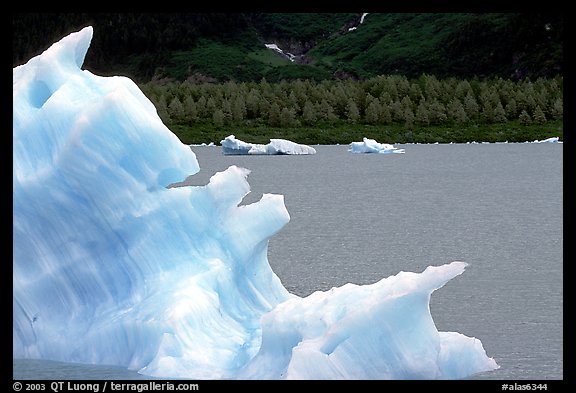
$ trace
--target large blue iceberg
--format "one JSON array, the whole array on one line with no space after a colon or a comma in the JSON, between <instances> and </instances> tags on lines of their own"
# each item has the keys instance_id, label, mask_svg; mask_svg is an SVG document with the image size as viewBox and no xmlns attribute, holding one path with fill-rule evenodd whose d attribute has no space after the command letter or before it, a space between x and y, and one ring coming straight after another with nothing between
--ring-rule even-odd
<instances>
[{"instance_id":1,"label":"large blue iceberg","mask_svg":"<svg viewBox=\"0 0 576 393\"><path fill-rule=\"evenodd\" d=\"M120 366L151 376L203 379L423 379L461 378L498 368L496 362L487 356L479 340L452 332L437 332L428 306L431 294L466 269L463 261L431 267L420 273L403 272L365 287L349 284L302 298L289 293L271 269L267 257L268 240L290 220L281 195L266 194L255 204L239 205L250 189L247 179L249 170L234 166L213 175L208 185L171 188L165 187L200 171L195 155L160 120L153 105L128 77L101 77L81 68L94 31L89 26L62 39L36 58L13 69L13 357Z\"/></svg>"}]
</instances>

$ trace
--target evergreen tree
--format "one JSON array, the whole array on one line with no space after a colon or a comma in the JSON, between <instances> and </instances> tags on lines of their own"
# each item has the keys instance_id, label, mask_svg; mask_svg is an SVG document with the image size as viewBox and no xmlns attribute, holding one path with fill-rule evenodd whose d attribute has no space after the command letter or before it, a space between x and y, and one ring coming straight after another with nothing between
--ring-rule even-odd
<instances>
[{"instance_id":1,"label":"evergreen tree","mask_svg":"<svg viewBox=\"0 0 576 393\"><path fill-rule=\"evenodd\" d=\"M473 120L477 118L478 116L479 110L479 106L474 96L471 91L469 91L466 96L464 100L464 109L469 119Z\"/></svg>"},{"instance_id":2,"label":"evergreen tree","mask_svg":"<svg viewBox=\"0 0 576 393\"><path fill-rule=\"evenodd\" d=\"M507 103L505 109L505 113L506 117L512 119L517 118L518 112L517 108L516 101L514 98L510 98Z\"/></svg>"},{"instance_id":3,"label":"evergreen tree","mask_svg":"<svg viewBox=\"0 0 576 393\"><path fill-rule=\"evenodd\" d=\"M259 114L259 117L263 119L269 119L270 115L271 105L272 107L271 101L269 101L267 97L261 96L260 100L259 101L259 106L258 110ZM277 104L276 107L279 111L279 107Z\"/></svg>"},{"instance_id":4,"label":"evergreen tree","mask_svg":"<svg viewBox=\"0 0 576 393\"><path fill-rule=\"evenodd\" d=\"M224 123L227 124L231 124L233 119L232 112L232 107L231 103L229 99L225 99L222 103L222 110L224 118Z\"/></svg>"},{"instance_id":5,"label":"evergreen tree","mask_svg":"<svg viewBox=\"0 0 576 393\"><path fill-rule=\"evenodd\" d=\"M349 113L348 112L351 98L349 100L348 96L342 86L342 83L338 83L333 89L333 95L335 100L334 105L335 114L340 117L344 118L345 117L349 118ZM357 105L354 103L355 107Z\"/></svg>"},{"instance_id":6,"label":"evergreen tree","mask_svg":"<svg viewBox=\"0 0 576 393\"><path fill-rule=\"evenodd\" d=\"M406 77L407 76L401 76L397 75L392 77L396 82L396 87L398 95L398 98L400 98L408 95L410 90L410 83Z\"/></svg>"},{"instance_id":7,"label":"evergreen tree","mask_svg":"<svg viewBox=\"0 0 576 393\"><path fill-rule=\"evenodd\" d=\"M463 101L468 93L472 93L471 88L471 86L469 82L465 80L466 81L460 81L457 85L454 92L455 97L462 101L462 99Z\"/></svg>"},{"instance_id":8,"label":"evergreen tree","mask_svg":"<svg viewBox=\"0 0 576 393\"><path fill-rule=\"evenodd\" d=\"M384 104L388 105L393 101L391 96L388 91L383 91L379 98L381 104L384 105Z\"/></svg>"},{"instance_id":9,"label":"evergreen tree","mask_svg":"<svg viewBox=\"0 0 576 393\"><path fill-rule=\"evenodd\" d=\"M527 125L531 123L532 121L531 117L530 116L526 110L522 110L519 116L519 123L523 125Z\"/></svg>"},{"instance_id":10,"label":"evergreen tree","mask_svg":"<svg viewBox=\"0 0 576 393\"><path fill-rule=\"evenodd\" d=\"M266 95L270 93L271 89L271 85L267 82L265 78L263 77L260 82L259 85L259 92L260 90L261 94Z\"/></svg>"},{"instance_id":11,"label":"evergreen tree","mask_svg":"<svg viewBox=\"0 0 576 393\"><path fill-rule=\"evenodd\" d=\"M546 121L547 120L544 113L540 107L541 106L537 105L535 111L534 109L533 118L534 123L539 124L544 124Z\"/></svg>"},{"instance_id":12,"label":"evergreen tree","mask_svg":"<svg viewBox=\"0 0 576 393\"><path fill-rule=\"evenodd\" d=\"M301 108L299 104L298 99L294 91L291 91L291 92L288 97L287 103L289 108L293 109L294 113L300 112Z\"/></svg>"},{"instance_id":13,"label":"evergreen tree","mask_svg":"<svg viewBox=\"0 0 576 393\"><path fill-rule=\"evenodd\" d=\"M244 99L242 95L238 95L235 99L231 109L232 109L232 120L236 123L243 121L247 113L247 111Z\"/></svg>"},{"instance_id":14,"label":"evergreen tree","mask_svg":"<svg viewBox=\"0 0 576 393\"><path fill-rule=\"evenodd\" d=\"M330 123L332 123L337 120L337 118L332 107L328 102L326 99L323 99L319 105L319 111L318 109L319 117L322 119Z\"/></svg>"},{"instance_id":15,"label":"evergreen tree","mask_svg":"<svg viewBox=\"0 0 576 393\"><path fill-rule=\"evenodd\" d=\"M292 85L292 90L294 93L296 97L298 103L298 107L302 109L303 110L305 104L307 99L307 90L310 84L309 80L304 81L299 79L295 81L294 81Z\"/></svg>"},{"instance_id":16,"label":"evergreen tree","mask_svg":"<svg viewBox=\"0 0 576 393\"><path fill-rule=\"evenodd\" d=\"M543 90L537 92L534 97L536 106L540 106L541 109L549 107L548 106L548 100L546 94L547 93Z\"/></svg>"},{"instance_id":17,"label":"evergreen tree","mask_svg":"<svg viewBox=\"0 0 576 393\"><path fill-rule=\"evenodd\" d=\"M384 102L381 106L380 120L381 124L390 124L392 121L392 117L390 109L388 104Z\"/></svg>"},{"instance_id":18,"label":"evergreen tree","mask_svg":"<svg viewBox=\"0 0 576 393\"><path fill-rule=\"evenodd\" d=\"M462 103L459 98L454 98L449 104L447 109L450 116L452 120L458 124L461 124L465 123L469 120Z\"/></svg>"},{"instance_id":19,"label":"evergreen tree","mask_svg":"<svg viewBox=\"0 0 576 393\"><path fill-rule=\"evenodd\" d=\"M223 127L224 123L224 114L222 110L220 109L216 109L213 113L212 118L213 123L216 127L220 128Z\"/></svg>"},{"instance_id":20,"label":"evergreen tree","mask_svg":"<svg viewBox=\"0 0 576 393\"><path fill-rule=\"evenodd\" d=\"M376 98L369 93L365 95L364 101L364 105L365 111L366 111L372 102L372 101L376 100L374 99Z\"/></svg>"},{"instance_id":21,"label":"evergreen tree","mask_svg":"<svg viewBox=\"0 0 576 393\"><path fill-rule=\"evenodd\" d=\"M423 81L424 89L423 88L425 98L430 101L439 98L440 83L435 76L431 75L424 75L421 79L423 78L424 82Z\"/></svg>"},{"instance_id":22,"label":"evergreen tree","mask_svg":"<svg viewBox=\"0 0 576 393\"><path fill-rule=\"evenodd\" d=\"M280 116L279 123L280 121L280 126L285 128L294 126L295 124L295 113L294 109L285 107L281 110Z\"/></svg>"},{"instance_id":23,"label":"evergreen tree","mask_svg":"<svg viewBox=\"0 0 576 393\"><path fill-rule=\"evenodd\" d=\"M190 121L196 121L198 118L198 113L196 105L191 95L188 95L185 99L183 103L185 118Z\"/></svg>"},{"instance_id":24,"label":"evergreen tree","mask_svg":"<svg viewBox=\"0 0 576 393\"><path fill-rule=\"evenodd\" d=\"M523 91L518 88L515 93L513 98L514 98L517 107L517 111L521 113L524 110L528 111L529 109L526 97Z\"/></svg>"},{"instance_id":25,"label":"evergreen tree","mask_svg":"<svg viewBox=\"0 0 576 393\"><path fill-rule=\"evenodd\" d=\"M446 109L444 105L439 101L437 99L433 99L428 106L428 116L431 124L443 124L447 120Z\"/></svg>"},{"instance_id":26,"label":"evergreen tree","mask_svg":"<svg viewBox=\"0 0 576 393\"><path fill-rule=\"evenodd\" d=\"M348 120L353 123L356 123L360 117L360 114L358 108L356 104L352 98L351 97L348 101L346 108L346 115Z\"/></svg>"},{"instance_id":27,"label":"evergreen tree","mask_svg":"<svg viewBox=\"0 0 576 393\"><path fill-rule=\"evenodd\" d=\"M486 123L493 123L494 121L494 108L492 107L492 103L489 101L485 101L485 102L482 109L482 113L483 121Z\"/></svg>"},{"instance_id":28,"label":"evergreen tree","mask_svg":"<svg viewBox=\"0 0 576 393\"><path fill-rule=\"evenodd\" d=\"M316 122L317 118L315 107L310 101L306 101L304 105L302 116L302 120L304 124L308 125L312 125Z\"/></svg>"},{"instance_id":29,"label":"evergreen tree","mask_svg":"<svg viewBox=\"0 0 576 393\"><path fill-rule=\"evenodd\" d=\"M533 111L536 107L535 93L534 84L529 80L525 80L524 83L520 84L520 88L524 94L525 99L527 107L527 111Z\"/></svg>"},{"instance_id":30,"label":"evergreen tree","mask_svg":"<svg viewBox=\"0 0 576 393\"><path fill-rule=\"evenodd\" d=\"M404 120L404 111L401 103L397 100L394 100L389 106L392 117L392 121L396 122L400 122Z\"/></svg>"},{"instance_id":31,"label":"evergreen tree","mask_svg":"<svg viewBox=\"0 0 576 393\"><path fill-rule=\"evenodd\" d=\"M223 93L224 97L230 99L238 95L239 88L235 81L231 80L226 82L222 85L223 89Z\"/></svg>"},{"instance_id":32,"label":"evergreen tree","mask_svg":"<svg viewBox=\"0 0 576 393\"><path fill-rule=\"evenodd\" d=\"M198 115L199 118L206 118L208 115L206 109L206 104L207 100L206 99L203 95L198 98L196 102L195 102Z\"/></svg>"},{"instance_id":33,"label":"evergreen tree","mask_svg":"<svg viewBox=\"0 0 576 393\"><path fill-rule=\"evenodd\" d=\"M367 123L372 124L377 124L379 123L381 107L379 101L379 99L375 99L370 102L370 103L367 108L365 114L365 119Z\"/></svg>"},{"instance_id":34,"label":"evergreen tree","mask_svg":"<svg viewBox=\"0 0 576 393\"><path fill-rule=\"evenodd\" d=\"M422 126L429 126L430 122L430 120L428 114L428 110L426 107L425 102L423 99L419 104L416 111L415 119L417 123L418 124Z\"/></svg>"},{"instance_id":35,"label":"evergreen tree","mask_svg":"<svg viewBox=\"0 0 576 393\"><path fill-rule=\"evenodd\" d=\"M279 105L275 102L271 105L270 110L268 116L268 124L273 127L277 127L280 126L280 110Z\"/></svg>"},{"instance_id":36,"label":"evergreen tree","mask_svg":"<svg viewBox=\"0 0 576 393\"><path fill-rule=\"evenodd\" d=\"M414 124L414 121L415 117L413 111L410 107L406 107L404 111L404 118L405 122L404 124L406 128L412 128Z\"/></svg>"},{"instance_id":37,"label":"evergreen tree","mask_svg":"<svg viewBox=\"0 0 576 393\"><path fill-rule=\"evenodd\" d=\"M421 89L419 84L415 83L412 83L410 88L409 95L409 96L413 102L420 102L420 101L423 97L423 93Z\"/></svg>"},{"instance_id":38,"label":"evergreen tree","mask_svg":"<svg viewBox=\"0 0 576 393\"><path fill-rule=\"evenodd\" d=\"M412 101L408 95L407 95L402 98L401 103L403 110L405 110L408 108L413 109L414 105Z\"/></svg>"},{"instance_id":39,"label":"evergreen tree","mask_svg":"<svg viewBox=\"0 0 576 393\"><path fill-rule=\"evenodd\" d=\"M507 121L506 114L506 113L500 101L499 100L495 107L493 112L494 116L494 122L499 123L503 123Z\"/></svg>"},{"instance_id":40,"label":"evergreen tree","mask_svg":"<svg viewBox=\"0 0 576 393\"><path fill-rule=\"evenodd\" d=\"M524 85L524 87L527 91L523 90L523 86L520 86L515 96L516 102L517 102L517 106L519 110L525 110L530 113L533 112L536 106L536 102L534 98L531 94L533 94L533 89L531 84L527 85Z\"/></svg>"},{"instance_id":41,"label":"evergreen tree","mask_svg":"<svg viewBox=\"0 0 576 393\"><path fill-rule=\"evenodd\" d=\"M555 119L562 119L563 117L563 101L561 98L557 98L553 103L551 111L552 117Z\"/></svg>"},{"instance_id":42,"label":"evergreen tree","mask_svg":"<svg viewBox=\"0 0 576 393\"><path fill-rule=\"evenodd\" d=\"M245 101L246 111L246 117L252 119L257 118L259 114L260 96L259 92L256 88L252 88L249 92L247 97Z\"/></svg>"},{"instance_id":43,"label":"evergreen tree","mask_svg":"<svg viewBox=\"0 0 576 393\"><path fill-rule=\"evenodd\" d=\"M168 114L169 112L171 118L176 120L180 120L184 118L184 107L176 95L175 97L173 97L168 107Z\"/></svg>"},{"instance_id":44,"label":"evergreen tree","mask_svg":"<svg viewBox=\"0 0 576 393\"><path fill-rule=\"evenodd\" d=\"M561 76L560 79L554 78L556 79L552 79L546 80L546 87L549 94L549 97L553 99L557 98L562 97L562 90L560 86L559 81L563 81L562 80Z\"/></svg>"},{"instance_id":45,"label":"evergreen tree","mask_svg":"<svg viewBox=\"0 0 576 393\"><path fill-rule=\"evenodd\" d=\"M375 96L379 96L384 89L385 89L386 81L384 76L376 76L366 81L365 86L365 90L368 91L371 95Z\"/></svg>"},{"instance_id":46,"label":"evergreen tree","mask_svg":"<svg viewBox=\"0 0 576 393\"><path fill-rule=\"evenodd\" d=\"M397 78L394 76L388 76L386 79L386 86L385 91L388 92L391 98L391 101L395 101L401 99L399 95L395 79Z\"/></svg>"},{"instance_id":47,"label":"evergreen tree","mask_svg":"<svg viewBox=\"0 0 576 393\"><path fill-rule=\"evenodd\" d=\"M212 117L214 113L216 110L216 103L214 98L213 97L209 97L206 102L206 107L205 111L206 115L205 117Z\"/></svg>"},{"instance_id":48,"label":"evergreen tree","mask_svg":"<svg viewBox=\"0 0 576 393\"><path fill-rule=\"evenodd\" d=\"M159 98L157 103L155 103L158 115L162 121L166 124L170 124L171 122L170 113L169 115L168 111L165 95L161 94Z\"/></svg>"}]
</instances>

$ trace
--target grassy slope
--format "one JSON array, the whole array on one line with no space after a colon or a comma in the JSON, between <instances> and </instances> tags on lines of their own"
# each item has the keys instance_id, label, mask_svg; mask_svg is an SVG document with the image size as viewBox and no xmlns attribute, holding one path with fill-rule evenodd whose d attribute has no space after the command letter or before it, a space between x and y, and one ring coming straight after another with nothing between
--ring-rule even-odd
<instances>
[{"instance_id":1,"label":"grassy slope","mask_svg":"<svg viewBox=\"0 0 576 393\"><path fill-rule=\"evenodd\" d=\"M261 37L265 39L284 40L292 40L304 42L319 42L330 37L358 15L349 13L271 13L260 15L255 21L256 27Z\"/></svg>"},{"instance_id":2,"label":"grassy slope","mask_svg":"<svg viewBox=\"0 0 576 393\"><path fill-rule=\"evenodd\" d=\"M341 67L346 71L352 72L364 77L380 74L392 74L400 72L410 76L417 76L423 69L427 69L427 74L434 74L438 72L439 54L437 49L442 40L459 27L474 17L470 14L406 14L371 14L367 15L364 22L358 29L324 42L313 50L311 54L319 63L331 67Z\"/></svg>"},{"instance_id":3,"label":"grassy slope","mask_svg":"<svg viewBox=\"0 0 576 393\"><path fill-rule=\"evenodd\" d=\"M354 16L354 14L262 14L255 17L254 28L241 36L227 41L208 39L200 39L195 47L188 50L172 51L168 56L168 61L163 70L166 76L182 81L192 74L201 74L220 81L234 80L239 81L258 81L263 78L272 81L299 79L329 79L333 76L328 70L312 65L294 64L274 51L264 47L264 43L277 42L283 47L287 45L313 45L317 42L326 38Z\"/></svg>"},{"instance_id":4,"label":"grassy slope","mask_svg":"<svg viewBox=\"0 0 576 393\"><path fill-rule=\"evenodd\" d=\"M222 81L232 79L239 81L258 80L264 77L272 81L297 78L330 79L337 71L364 78L382 74L400 74L415 78L424 73L444 77L458 73L462 76L469 77L478 72L507 72L498 65L510 63L506 50L498 45L507 45L500 38L508 36L506 28L512 19L509 14L433 13L397 13L367 14L363 24L353 31L346 29L359 19L360 14L303 14L262 14L254 17L252 30L242 38L227 42L217 42L204 39L191 51L173 53L171 60L174 66L166 68L168 75L180 79L185 78L186 68L192 61L194 71L207 75ZM306 52L312 63L304 65L290 63L273 51L266 55L262 44L276 42L281 48L294 47ZM473 43L456 48L452 46L462 33L471 31ZM475 50L479 56L474 57Z\"/></svg>"}]
</instances>

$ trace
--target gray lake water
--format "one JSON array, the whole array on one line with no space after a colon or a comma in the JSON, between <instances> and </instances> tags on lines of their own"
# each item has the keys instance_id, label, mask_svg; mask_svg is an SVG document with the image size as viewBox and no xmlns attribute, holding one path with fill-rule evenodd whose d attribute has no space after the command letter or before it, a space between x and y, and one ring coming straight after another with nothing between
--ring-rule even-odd
<instances>
[{"instance_id":1,"label":"gray lake water","mask_svg":"<svg viewBox=\"0 0 576 393\"><path fill-rule=\"evenodd\" d=\"M291 220L269 243L269 263L288 290L302 296L348 283L369 284L402 271L422 272L427 266L463 261L469 264L463 275L455 278L433 294L430 309L439 331L454 331L480 339L486 351L501 367L496 371L475 375L470 379L527 380L563 380L563 144L549 143L523 143L519 144L461 144L395 145L406 150L406 154L351 154L346 146L314 146L318 154L305 156L223 156L220 147L193 146L202 171L187 180L189 184L204 185L215 172L236 164L251 170L248 180L252 190L242 203L251 203L260 199L263 193L283 194ZM144 378L134 372L112 367L76 365L34 360L13 360L13 379L129 379Z\"/></svg>"}]
</instances>

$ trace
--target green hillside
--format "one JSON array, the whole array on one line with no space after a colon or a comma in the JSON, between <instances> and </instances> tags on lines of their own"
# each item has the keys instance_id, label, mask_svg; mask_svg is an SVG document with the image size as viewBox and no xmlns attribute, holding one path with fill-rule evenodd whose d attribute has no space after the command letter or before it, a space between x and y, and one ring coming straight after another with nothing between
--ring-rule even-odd
<instances>
[{"instance_id":1,"label":"green hillside","mask_svg":"<svg viewBox=\"0 0 576 393\"><path fill-rule=\"evenodd\" d=\"M122 73L140 82L165 78L182 81L190 78L202 81L224 82L230 80L238 82L258 81L264 78L270 82L299 79L320 80L342 78L365 79L382 74L397 74L415 78L425 73L443 77L499 77L515 79L557 76L563 74L563 18L561 14L532 13L524 14L422 13L418 14L402 13L368 14L360 26L360 14L332 13L237 13L203 14L182 13L134 14L103 13L93 14L29 14L13 14L13 65L21 64L67 34L90 24L96 31L84 67L105 75ZM294 56L294 62L263 45L272 43Z\"/></svg>"},{"instance_id":2,"label":"green hillside","mask_svg":"<svg viewBox=\"0 0 576 393\"><path fill-rule=\"evenodd\" d=\"M495 19L495 17L481 16L470 14L369 14L362 25L357 29L322 43L312 50L312 56L318 59L318 63L330 68L342 68L343 71L367 77L377 74L402 74L413 76L423 73L434 74L446 74L451 62L444 53L444 46L449 37L462 30L462 26L468 23L477 23L481 19Z\"/></svg>"},{"instance_id":3,"label":"green hillside","mask_svg":"<svg viewBox=\"0 0 576 393\"><path fill-rule=\"evenodd\" d=\"M368 14L363 24L354 30L323 41L310 51L310 55L315 59L318 66L365 78L383 74L400 74L415 78L423 73L446 77L450 76L465 77L485 77L496 76L519 79L528 76L551 76L562 72L562 44L563 22L560 15L443 13L402 13L398 14Z\"/></svg>"}]
</instances>

